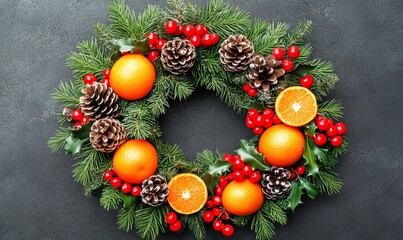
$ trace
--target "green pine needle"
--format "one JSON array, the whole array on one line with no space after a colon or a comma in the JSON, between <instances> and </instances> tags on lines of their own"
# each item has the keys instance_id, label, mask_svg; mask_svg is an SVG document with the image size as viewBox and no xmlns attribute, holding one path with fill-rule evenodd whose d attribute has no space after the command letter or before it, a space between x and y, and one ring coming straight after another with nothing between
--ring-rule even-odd
<instances>
[{"instance_id":1,"label":"green pine needle","mask_svg":"<svg viewBox=\"0 0 403 240\"><path fill-rule=\"evenodd\" d=\"M145 139L153 137L158 131L157 122L154 116L150 112L147 102L143 101L134 101L127 105L126 111L122 114L124 117L123 123L127 131L127 135L132 138L139 139Z\"/></svg>"},{"instance_id":2,"label":"green pine needle","mask_svg":"<svg viewBox=\"0 0 403 240\"><path fill-rule=\"evenodd\" d=\"M94 183L92 182L98 178L101 178L102 174L106 167L101 163L105 161L105 155L101 152L99 152L90 146L85 146L78 155L77 158L80 161L74 165L73 174L73 178L78 182L85 186Z\"/></svg>"},{"instance_id":3,"label":"green pine needle","mask_svg":"<svg viewBox=\"0 0 403 240\"><path fill-rule=\"evenodd\" d=\"M122 200L119 194L118 190L112 187L108 186L103 189L102 194L100 200L100 205L107 210L114 209L118 209Z\"/></svg>"},{"instance_id":4,"label":"green pine needle","mask_svg":"<svg viewBox=\"0 0 403 240\"><path fill-rule=\"evenodd\" d=\"M339 193L340 193L341 190L343 185L342 181L337 177L337 173L329 171L325 171L323 170L318 172L318 174L311 176L308 177L309 182L310 182L317 186L317 188L318 186L321 193L326 193L329 195L333 195Z\"/></svg>"},{"instance_id":5,"label":"green pine needle","mask_svg":"<svg viewBox=\"0 0 403 240\"><path fill-rule=\"evenodd\" d=\"M270 219L274 222L276 222L282 225L285 225L287 222L287 216L285 211L273 201L269 201L269 212L268 212Z\"/></svg>"},{"instance_id":6,"label":"green pine needle","mask_svg":"<svg viewBox=\"0 0 403 240\"><path fill-rule=\"evenodd\" d=\"M127 232L131 231L135 222L136 210L137 210L136 205L134 205L127 209L125 208L121 208L118 213L118 222L117 220L118 229L121 229Z\"/></svg>"},{"instance_id":7,"label":"green pine needle","mask_svg":"<svg viewBox=\"0 0 403 240\"><path fill-rule=\"evenodd\" d=\"M136 229L139 236L144 239L151 240L156 239L160 233L164 233L167 227L165 220L165 216L169 211L169 207L164 205L157 207L152 207L146 206L143 208L136 211L134 216Z\"/></svg>"},{"instance_id":8,"label":"green pine needle","mask_svg":"<svg viewBox=\"0 0 403 240\"><path fill-rule=\"evenodd\" d=\"M81 91L81 87L74 83L70 81L68 82L60 82L56 90L52 95L53 99L57 102L62 104L62 105L66 107L79 108L79 99L82 95Z\"/></svg>"},{"instance_id":9,"label":"green pine needle","mask_svg":"<svg viewBox=\"0 0 403 240\"><path fill-rule=\"evenodd\" d=\"M272 238L275 234L275 230L274 225L270 220L270 216L268 212L270 211L269 205L266 200L263 205L259 210L259 211L254 214L253 217L251 225L251 229L255 231L257 240L267 240Z\"/></svg>"},{"instance_id":10,"label":"green pine needle","mask_svg":"<svg viewBox=\"0 0 403 240\"><path fill-rule=\"evenodd\" d=\"M235 216L233 217L234 221L234 225L241 227L242 227L246 226L249 222L251 218L250 216Z\"/></svg>"},{"instance_id":11,"label":"green pine needle","mask_svg":"<svg viewBox=\"0 0 403 240\"><path fill-rule=\"evenodd\" d=\"M65 148L64 147L66 143L66 139L71 135L71 132L69 128L62 128L62 127L56 132L55 136L49 138L48 143L48 147L52 149L52 152L56 152L60 151Z\"/></svg>"},{"instance_id":12,"label":"green pine needle","mask_svg":"<svg viewBox=\"0 0 403 240\"><path fill-rule=\"evenodd\" d=\"M343 111L342 113L343 107L341 101L333 99L332 100L323 102L318 105L318 111L321 115L325 117L330 118L337 121L338 120L343 117Z\"/></svg>"},{"instance_id":13,"label":"green pine needle","mask_svg":"<svg viewBox=\"0 0 403 240\"><path fill-rule=\"evenodd\" d=\"M185 221L190 230L194 235L197 240L201 240L205 238L206 236L206 231L204 221L203 223L201 212L190 215L188 215L185 217Z\"/></svg>"},{"instance_id":14,"label":"green pine needle","mask_svg":"<svg viewBox=\"0 0 403 240\"><path fill-rule=\"evenodd\" d=\"M248 38L254 45L255 54L260 54L264 56L271 54L273 48L278 47L283 47L282 39L287 32L288 26L282 23L273 23L269 24L265 21L258 19L256 19L253 23L247 36Z\"/></svg>"},{"instance_id":15,"label":"green pine needle","mask_svg":"<svg viewBox=\"0 0 403 240\"><path fill-rule=\"evenodd\" d=\"M306 21L301 21L288 35L287 33L286 42L286 47L288 48L289 46L296 45L300 45L304 43L312 29L313 22L310 20L304 20Z\"/></svg>"}]
</instances>

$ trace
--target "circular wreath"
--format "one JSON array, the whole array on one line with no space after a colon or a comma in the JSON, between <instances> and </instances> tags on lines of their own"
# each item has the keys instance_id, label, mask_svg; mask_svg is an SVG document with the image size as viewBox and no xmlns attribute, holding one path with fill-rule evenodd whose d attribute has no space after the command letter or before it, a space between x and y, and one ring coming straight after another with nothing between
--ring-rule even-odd
<instances>
[{"instance_id":1,"label":"circular wreath","mask_svg":"<svg viewBox=\"0 0 403 240\"><path fill-rule=\"evenodd\" d=\"M288 210L294 211L304 194L313 199L319 193L335 194L341 190L342 183L334 171L339 155L346 151L347 143L345 138L346 126L338 121L342 116L342 106L339 100L323 100L338 80L330 62L310 58L312 46L303 43L311 29L312 21L302 21L293 29L282 23L269 23L260 19L252 19L248 13L220 0L212 0L205 6L198 6L179 0L168 0L166 9L151 5L141 14L137 15L120 1L114 1L109 4L110 25L98 24L94 27L95 38L78 44L78 51L70 54L66 63L74 72L74 80L60 83L52 97L65 108L58 118L61 127L54 137L49 139L49 146L55 151L65 150L77 160L73 170L73 178L83 185L85 195L99 195L101 205L107 210L120 208L117 222L119 229L130 231L134 226L140 238L155 239L167 230L176 231L189 228L198 240L206 236L205 223L212 224L214 229L230 237L234 232L233 225L244 226L250 223L258 239L271 239L274 235L274 224L286 224ZM231 108L245 118L246 127L250 128L256 136L250 140L241 140L240 148L233 154L221 154L206 150L198 154L195 161L188 160L179 147L162 141L158 117L165 113L171 99L186 100L198 86L214 91Z\"/></svg>"}]
</instances>

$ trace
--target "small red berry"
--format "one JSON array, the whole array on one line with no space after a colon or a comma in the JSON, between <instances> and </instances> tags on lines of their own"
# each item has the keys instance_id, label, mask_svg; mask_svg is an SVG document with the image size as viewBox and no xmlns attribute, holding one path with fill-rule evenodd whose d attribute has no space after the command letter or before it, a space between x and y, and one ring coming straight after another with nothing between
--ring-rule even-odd
<instances>
[{"instance_id":1,"label":"small red berry","mask_svg":"<svg viewBox=\"0 0 403 240\"><path fill-rule=\"evenodd\" d=\"M215 231L221 231L223 227L223 224L221 220L217 220L213 222L213 227Z\"/></svg>"},{"instance_id":2,"label":"small red berry","mask_svg":"<svg viewBox=\"0 0 403 240\"><path fill-rule=\"evenodd\" d=\"M204 26L200 24L197 24L194 29L194 33L197 35L201 36L208 33L208 29Z\"/></svg>"},{"instance_id":3,"label":"small red berry","mask_svg":"<svg viewBox=\"0 0 403 240\"><path fill-rule=\"evenodd\" d=\"M130 184L131 183L126 183L126 182L122 184L121 187L121 191L126 194L130 193L131 192L131 188L132 188Z\"/></svg>"},{"instance_id":4,"label":"small red berry","mask_svg":"<svg viewBox=\"0 0 403 240\"><path fill-rule=\"evenodd\" d=\"M222 228L222 234L227 237L232 236L234 232L234 229L231 225L227 224L228 225L224 225Z\"/></svg>"},{"instance_id":5,"label":"small red berry","mask_svg":"<svg viewBox=\"0 0 403 240\"><path fill-rule=\"evenodd\" d=\"M222 197L217 195L213 197L212 200L215 206L221 206L222 204Z\"/></svg>"},{"instance_id":6,"label":"small red berry","mask_svg":"<svg viewBox=\"0 0 403 240\"><path fill-rule=\"evenodd\" d=\"M219 183L220 186L224 188L228 185L228 181L226 177L224 176L220 176Z\"/></svg>"},{"instance_id":7,"label":"small red berry","mask_svg":"<svg viewBox=\"0 0 403 240\"><path fill-rule=\"evenodd\" d=\"M108 87L110 87L110 80L107 78L103 78L105 79L102 79L100 83L102 83L106 85Z\"/></svg>"},{"instance_id":8,"label":"small red berry","mask_svg":"<svg viewBox=\"0 0 403 240\"><path fill-rule=\"evenodd\" d=\"M159 39L157 34L156 34L152 32L148 34L148 41L149 45L154 46L156 45ZM147 39L147 36L146 37Z\"/></svg>"},{"instance_id":9,"label":"small red berry","mask_svg":"<svg viewBox=\"0 0 403 240\"><path fill-rule=\"evenodd\" d=\"M263 132L263 128L261 127L256 127L253 129L253 133L256 135L261 135Z\"/></svg>"},{"instance_id":10,"label":"small red berry","mask_svg":"<svg viewBox=\"0 0 403 240\"><path fill-rule=\"evenodd\" d=\"M282 68L287 72L289 72L293 70L294 66L293 62L289 59L285 59L283 60L282 61Z\"/></svg>"},{"instance_id":11,"label":"small red berry","mask_svg":"<svg viewBox=\"0 0 403 240\"><path fill-rule=\"evenodd\" d=\"M253 88L252 88L246 93L251 97L255 97L257 93L257 90Z\"/></svg>"},{"instance_id":12,"label":"small red berry","mask_svg":"<svg viewBox=\"0 0 403 240\"><path fill-rule=\"evenodd\" d=\"M83 116L82 120L79 122L83 125L89 123L90 119L88 116Z\"/></svg>"},{"instance_id":13,"label":"small red berry","mask_svg":"<svg viewBox=\"0 0 403 240\"><path fill-rule=\"evenodd\" d=\"M317 123L323 119L325 118L319 115L317 115L314 120L316 126L317 125L319 124Z\"/></svg>"},{"instance_id":14,"label":"small red berry","mask_svg":"<svg viewBox=\"0 0 403 240\"><path fill-rule=\"evenodd\" d=\"M175 212L168 212L165 216L165 220L167 224L171 225L175 223L177 220L177 216Z\"/></svg>"},{"instance_id":15,"label":"small red berry","mask_svg":"<svg viewBox=\"0 0 403 240\"><path fill-rule=\"evenodd\" d=\"M277 115L275 114L273 117L273 123L276 124L281 124L281 121Z\"/></svg>"},{"instance_id":16,"label":"small red berry","mask_svg":"<svg viewBox=\"0 0 403 240\"><path fill-rule=\"evenodd\" d=\"M337 134L337 130L336 126L330 126L326 131L326 135L330 137L336 136Z\"/></svg>"},{"instance_id":17,"label":"small red berry","mask_svg":"<svg viewBox=\"0 0 403 240\"><path fill-rule=\"evenodd\" d=\"M343 141L341 136L337 135L333 137L330 140L331 145L335 147L337 147L341 146Z\"/></svg>"},{"instance_id":18,"label":"small red berry","mask_svg":"<svg viewBox=\"0 0 403 240\"><path fill-rule=\"evenodd\" d=\"M95 75L93 74L86 74L83 79L85 85L86 84L91 84L97 80Z\"/></svg>"},{"instance_id":19,"label":"small red berry","mask_svg":"<svg viewBox=\"0 0 403 240\"><path fill-rule=\"evenodd\" d=\"M234 159L234 160L232 168L235 170L240 170L242 169L244 165L244 161L242 160L243 159L238 158Z\"/></svg>"},{"instance_id":20,"label":"small red berry","mask_svg":"<svg viewBox=\"0 0 403 240\"><path fill-rule=\"evenodd\" d=\"M211 36L213 40L213 45L217 44L219 42L220 38L218 34L214 33L212 34L211 35Z\"/></svg>"},{"instance_id":21,"label":"small red berry","mask_svg":"<svg viewBox=\"0 0 403 240\"><path fill-rule=\"evenodd\" d=\"M167 41L164 39L159 39L156 45L156 49L160 51L161 51L164 45L165 45Z\"/></svg>"},{"instance_id":22,"label":"small red berry","mask_svg":"<svg viewBox=\"0 0 403 240\"><path fill-rule=\"evenodd\" d=\"M172 232L176 232L180 231L180 230L182 226L181 222L178 220L177 221L169 226L169 227Z\"/></svg>"},{"instance_id":23,"label":"small red berry","mask_svg":"<svg viewBox=\"0 0 403 240\"><path fill-rule=\"evenodd\" d=\"M234 180L233 173L229 173L228 175L227 173L227 181L229 182L233 180Z\"/></svg>"},{"instance_id":24,"label":"small red berry","mask_svg":"<svg viewBox=\"0 0 403 240\"><path fill-rule=\"evenodd\" d=\"M264 116L260 115L258 115L255 120L255 122L254 120L256 126L258 127L262 127L264 125L265 121L265 120Z\"/></svg>"},{"instance_id":25,"label":"small red berry","mask_svg":"<svg viewBox=\"0 0 403 240\"><path fill-rule=\"evenodd\" d=\"M212 222L214 220L214 216L212 212L210 211L205 211L203 215L203 218L204 222L209 223L207 222Z\"/></svg>"},{"instance_id":26,"label":"small red berry","mask_svg":"<svg viewBox=\"0 0 403 240\"><path fill-rule=\"evenodd\" d=\"M221 196L223 194L224 188L219 185L217 186L216 186L214 191L216 195L220 195Z\"/></svg>"},{"instance_id":27,"label":"small red berry","mask_svg":"<svg viewBox=\"0 0 403 240\"><path fill-rule=\"evenodd\" d=\"M244 180L244 176L241 170L235 170L233 173L234 179L235 181L240 182Z\"/></svg>"},{"instance_id":28,"label":"small red berry","mask_svg":"<svg viewBox=\"0 0 403 240\"><path fill-rule=\"evenodd\" d=\"M215 206L212 210L213 215L216 217L218 217L222 212L220 208L216 207Z\"/></svg>"},{"instance_id":29,"label":"small red berry","mask_svg":"<svg viewBox=\"0 0 403 240\"><path fill-rule=\"evenodd\" d=\"M195 29L194 31L194 26L190 24L188 24L184 26L183 33L185 36L190 37L193 35L194 35Z\"/></svg>"},{"instance_id":30,"label":"small red berry","mask_svg":"<svg viewBox=\"0 0 403 240\"><path fill-rule=\"evenodd\" d=\"M290 179L293 180L295 180L297 176L295 171L292 170L291 173Z\"/></svg>"},{"instance_id":31,"label":"small red berry","mask_svg":"<svg viewBox=\"0 0 403 240\"><path fill-rule=\"evenodd\" d=\"M272 55L276 58L274 59L279 60L283 59L284 56L284 52L285 53L283 49L279 47L274 48L272 51Z\"/></svg>"},{"instance_id":32,"label":"small red berry","mask_svg":"<svg viewBox=\"0 0 403 240\"><path fill-rule=\"evenodd\" d=\"M252 117L248 116L245 121L246 121L246 127L251 129L256 127L255 122Z\"/></svg>"},{"instance_id":33,"label":"small red berry","mask_svg":"<svg viewBox=\"0 0 403 240\"><path fill-rule=\"evenodd\" d=\"M80 122L76 122L73 127L74 130L78 130L82 128L82 123Z\"/></svg>"},{"instance_id":34,"label":"small red berry","mask_svg":"<svg viewBox=\"0 0 403 240\"><path fill-rule=\"evenodd\" d=\"M247 115L247 116L252 118L250 119L254 121L255 119L259 114L258 110L254 108L252 108L248 110Z\"/></svg>"},{"instance_id":35,"label":"small red berry","mask_svg":"<svg viewBox=\"0 0 403 240\"><path fill-rule=\"evenodd\" d=\"M115 188L119 188L121 184L121 179L117 177L115 177L111 179L110 182L111 186Z\"/></svg>"},{"instance_id":36,"label":"small red berry","mask_svg":"<svg viewBox=\"0 0 403 240\"><path fill-rule=\"evenodd\" d=\"M293 59L297 59L300 55L300 51L299 47L295 46L290 46L287 51L288 56Z\"/></svg>"},{"instance_id":37,"label":"small red berry","mask_svg":"<svg viewBox=\"0 0 403 240\"><path fill-rule=\"evenodd\" d=\"M301 176L302 175L305 173L305 166L297 166L296 169L297 174Z\"/></svg>"},{"instance_id":38,"label":"small red berry","mask_svg":"<svg viewBox=\"0 0 403 240\"><path fill-rule=\"evenodd\" d=\"M266 118L265 121L265 123L263 127L267 129L268 128L270 128L273 124L273 120L268 118Z\"/></svg>"},{"instance_id":39,"label":"small red berry","mask_svg":"<svg viewBox=\"0 0 403 240\"><path fill-rule=\"evenodd\" d=\"M253 169L250 165L246 165L242 168L242 172L244 176L250 176L252 174L253 170Z\"/></svg>"},{"instance_id":40,"label":"small red berry","mask_svg":"<svg viewBox=\"0 0 403 240\"><path fill-rule=\"evenodd\" d=\"M202 44L204 48L207 48L213 45L214 44L214 40L212 36L213 35L206 33L208 34L204 34L202 37Z\"/></svg>"},{"instance_id":41,"label":"small red berry","mask_svg":"<svg viewBox=\"0 0 403 240\"><path fill-rule=\"evenodd\" d=\"M103 175L103 179L109 181L113 178L113 172L112 170L109 170L105 171Z\"/></svg>"},{"instance_id":42,"label":"small red berry","mask_svg":"<svg viewBox=\"0 0 403 240\"><path fill-rule=\"evenodd\" d=\"M233 156L232 155L227 153L228 154L224 154L223 156L223 160L228 162L231 163L233 162Z\"/></svg>"},{"instance_id":43,"label":"small red berry","mask_svg":"<svg viewBox=\"0 0 403 240\"><path fill-rule=\"evenodd\" d=\"M158 59L160 54L159 51L150 51L148 55L148 59L153 62L157 60Z\"/></svg>"},{"instance_id":44,"label":"small red berry","mask_svg":"<svg viewBox=\"0 0 403 240\"><path fill-rule=\"evenodd\" d=\"M343 135L347 132L347 128L345 124L341 122L337 123L336 122L335 126L337 130L337 134L339 135Z\"/></svg>"},{"instance_id":45,"label":"small red berry","mask_svg":"<svg viewBox=\"0 0 403 240\"><path fill-rule=\"evenodd\" d=\"M328 121L329 125L330 126L334 125L334 123L332 119L328 118L326 120Z\"/></svg>"},{"instance_id":46,"label":"small red berry","mask_svg":"<svg viewBox=\"0 0 403 240\"><path fill-rule=\"evenodd\" d=\"M326 144L327 140L326 136L323 134L319 133L315 135L314 140L315 144L318 146L322 146Z\"/></svg>"},{"instance_id":47,"label":"small red berry","mask_svg":"<svg viewBox=\"0 0 403 240\"><path fill-rule=\"evenodd\" d=\"M260 181L261 177L260 173L256 171L255 171L251 173L249 177L249 180L254 183L256 183Z\"/></svg>"},{"instance_id":48,"label":"small red berry","mask_svg":"<svg viewBox=\"0 0 403 240\"><path fill-rule=\"evenodd\" d=\"M132 195L136 197L139 196L142 190L141 189L139 186L134 186L133 188L132 186L131 193Z\"/></svg>"},{"instance_id":49,"label":"small red berry","mask_svg":"<svg viewBox=\"0 0 403 240\"><path fill-rule=\"evenodd\" d=\"M83 116L83 114L81 110L75 109L77 110L73 110L72 113L72 118L74 121L78 121L78 122L82 120Z\"/></svg>"},{"instance_id":50,"label":"small red berry","mask_svg":"<svg viewBox=\"0 0 403 240\"><path fill-rule=\"evenodd\" d=\"M173 34L176 36L180 36L183 32L183 27L180 23L177 27L177 29L175 33Z\"/></svg>"},{"instance_id":51,"label":"small red berry","mask_svg":"<svg viewBox=\"0 0 403 240\"><path fill-rule=\"evenodd\" d=\"M175 34L175 31L176 33L178 27L178 23L177 22L173 20L170 20L166 22L165 29L167 33L171 35Z\"/></svg>"},{"instance_id":52,"label":"small red berry","mask_svg":"<svg viewBox=\"0 0 403 240\"><path fill-rule=\"evenodd\" d=\"M300 79L300 82L301 86L302 86L309 89L310 88L311 88L314 82L314 81L313 77L309 74L306 75Z\"/></svg>"},{"instance_id":53,"label":"small red berry","mask_svg":"<svg viewBox=\"0 0 403 240\"><path fill-rule=\"evenodd\" d=\"M197 47L201 46L202 42L202 40L200 36L198 35L192 35L190 38L190 42L191 42L193 46L197 48Z\"/></svg>"},{"instance_id":54,"label":"small red berry","mask_svg":"<svg viewBox=\"0 0 403 240\"><path fill-rule=\"evenodd\" d=\"M224 221L228 221L229 219L229 215L227 213L223 213L220 218Z\"/></svg>"},{"instance_id":55,"label":"small red berry","mask_svg":"<svg viewBox=\"0 0 403 240\"><path fill-rule=\"evenodd\" d=\"M330 126L328 121L327 120L327 119L322 117L322 118L319 119L316 124L318 129L322 131L326 131Z\"/></svg>"},{"instance_id":56,"label":"small red berry","mask_svg":"<svg viewBox=\"0 0 403 240\"><path fill-rule=\"evenodd\" d=\"M105 69L103 72L104 77L108 79L110 78L110 69Z\"/></svg>"},{"instance_id":57,"label":"small red berry","mask_svg":"<svg viewBox=\"0 0 403 240\"><path fill-rule=\"evenodd\" d=\"M206 204L208 209L210 209L214 207L214 203L210 200L208 200Z\"/></svg>"},{"instance_id":58,"label":"small red berry","mask_svg":"<svg viewBox=\"0 0 403 240\"><path fill-rule=\"evenodd\" d=\"M269 119L273 118L274 114L274 111L273 110L269 108L265 108L262 113L263 116Z\"/></svg>"},{"instance_id":59,"label":"small red berry","mask_svg":"<svg viewBox=\"0 0 403 240\"><path fill-rule=\"evenodd\" d=\"M246 82L243 86L243 90L246 92L248 92L251 88L251 86L247 83Z\"/></svg>"}]
</instances>

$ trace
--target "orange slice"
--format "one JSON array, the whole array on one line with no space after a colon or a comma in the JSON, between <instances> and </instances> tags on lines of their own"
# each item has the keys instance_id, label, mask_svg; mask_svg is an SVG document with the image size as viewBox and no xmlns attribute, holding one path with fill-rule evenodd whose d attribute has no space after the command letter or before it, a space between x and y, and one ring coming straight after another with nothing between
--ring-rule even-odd
<instances>
[{"instance_id":1,"label":"orange slice","mask_svg":"<svg viewBox=\"0 0 403 240\"><path fill-rule=\"evenodd\" d=\"M202 209L206 202L208 197L208 191L206 185L202 179L195 174L187 173L182 173L172 178L168 184L169 191L168 200L169 205L177 212L181 214L192 214L197 212Z\"/></svg>"},{"instance_id":2,"label":"orange slice","mask_svg":"<svg viewBox=\"0 0 403 240\"><path fill-rule=\"evenodd\" d=\"M316 98L312 92L308 89L303 87L297 86L292 86L294 87L289 87L283 90L278 96L275 103L275 110L277 115L282 122L287 125L295 127L300 127L305 125L310 122L316 117L318 108Z\"/></svg>"}]
</instances>

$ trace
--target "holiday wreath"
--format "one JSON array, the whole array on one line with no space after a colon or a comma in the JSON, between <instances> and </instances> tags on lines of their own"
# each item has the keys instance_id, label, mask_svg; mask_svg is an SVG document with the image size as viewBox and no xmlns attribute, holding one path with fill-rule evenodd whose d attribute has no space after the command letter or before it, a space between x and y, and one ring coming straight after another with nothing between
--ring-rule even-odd
<instances>
[{"instance_id":1,"label":"holiday wreath","mask_svg":"<svg viewBox=\"0 0 403 240\"><path fill-rule=\"evenodd\" d=\"M319 193L335 194L340 191L342 184L334 170L340 154L346 151L345 124L336 121L342 117L341 101L323 99L338 81L330 62L310 58L312 47L304 42L311 28L311 21L300 22L292 31L284 23L268 23L260 19L252 19L248 13L220 0L213 0L203 7L177 0L168 0L166 9L151 5L139 16L120 1L114 1L109 4L110 25L98 24L94 27L95 38L78 44L78 51L70 54L66 63L74 72L74 81L60 83L52 97L65 108L58 118L61 127L55 136L49 139L49 146L55 151L65 150L77 160L73 170L73 178L83 185L85 194L100 196L100 204L107 210L119 208L117 226L129 232L134 227L141 238L154 239L168 228L174 232L189 228L198 240L206 236L205 223L209 223L226 237L234 233L233 225L244 226L249 223L257 239L271 239L274 235L274 223L287 224L287 211L294 211L304 194L313 199ZM256 136L250 140L241 140L240 148L233 154L221 154L206 150L196 156L196 161L189 161L178 146L162 141L158 119L168 108L170 99L186 100L198 86L214 91L234 111L246 117L246 125Z\"/></svg>"}]
</instances>

